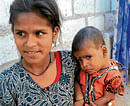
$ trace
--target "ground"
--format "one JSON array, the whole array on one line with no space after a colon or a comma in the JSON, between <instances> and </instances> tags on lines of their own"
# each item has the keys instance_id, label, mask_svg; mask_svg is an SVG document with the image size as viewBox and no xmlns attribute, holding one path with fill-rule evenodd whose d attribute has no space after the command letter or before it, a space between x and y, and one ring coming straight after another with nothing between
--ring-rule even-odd
<instances>
[{"instance_id":1,"label":"ground","mask_svg":"<svg viewBox=\"0 0 130 106\"><path fill-rule=\"evenodd\" d=\"M128 83L129 84L125 85L125 92L124 96L117 96L117 101L116 106L130 106L130 74L129 72L128 79Z\"/></svg>"},{"instance_id":2,"label":"ground","mask_svg":"<svg viewBox=\"0 0 130 106\"><path fill-rule=\"evenodd\" d=\"M116 106L130 106L130 87L126 86L125 87L125 92L124 96L117 96L117 101Z\"/></svg>"}]
</instances>

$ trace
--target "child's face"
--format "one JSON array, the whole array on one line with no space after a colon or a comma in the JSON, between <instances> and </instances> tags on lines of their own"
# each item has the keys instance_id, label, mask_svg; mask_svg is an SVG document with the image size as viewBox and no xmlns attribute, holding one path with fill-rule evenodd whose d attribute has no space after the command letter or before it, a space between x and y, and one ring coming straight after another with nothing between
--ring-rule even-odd
<instances>
[{"instance_id":1,"label":"child's face","mask_svg":"<svg viewBox=\"0 0 130 106\"><path fill-rule=\"evenodd\" d=\"M82 48L80 48L80 50L74 53L74 56L79 60L82 70L83 70L88 73L91 74L92 74L99 71L100 69L104 67L104 61L105 57L103 52L103 48L102 47L96 48L95 47L94 43L92 42L88 42L84 44Z\"/></svg>"},{"instance_id":2,"label":"child's face","mask_svg":"<svg viewBox=\"0 0 130 106\"><path fill-rule=\"evenodd\" d=\"M38 63L38 64L42 63L48 58L48 54L50 51L52 45L52 41L55 40L56 40L58 31L58 29L53 32L49 22L48 20L35 13L31 13L31 12L29 13L23 13L19 14L16 20L15 19L14 28L14 36L16 45L21 55L22 56L23 56L25 62L32 64L34 63Z\"/></svg>"}]
</instances>

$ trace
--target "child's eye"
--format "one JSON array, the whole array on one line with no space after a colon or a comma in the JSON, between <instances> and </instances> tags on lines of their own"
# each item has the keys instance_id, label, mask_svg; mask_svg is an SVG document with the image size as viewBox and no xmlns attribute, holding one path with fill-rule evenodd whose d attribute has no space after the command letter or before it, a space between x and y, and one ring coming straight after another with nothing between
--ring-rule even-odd
<instances>
[{"instance_id":1,"label":"child's eye","mask_svg":"<svg viewBox=\"0 0 130 106\"><path fill-rule=\"evenodd\" d=\"M38 30L35 34L38 36L41 36L45 34L45 32L39 31Z\"/></svg>"},{"instance_id":2,"label":"child's eye","mask_svg":"<svg viewBox=\"0 0 130 106\"><path fill-rule=\"evenodd\" d=\"M25 36L25 33L22 31L16 32L16 34L20 36Z\"/></svg>"},{"instance_id":3,"label":"child's eye","mask_svg":"<svg viewBox=\"0 0 130 106\"><path fill-rule=\"evenodd\" d=\"M80 62L83 60L80 58L77 60Z\"/></svg>"},{"instance_id":4,"label":"child's eye","mask_svg":"<svg viewBox=\"0 0 130 106\"><path fill-rule=\"evenodd\" d=\"M86 59L91 59L92 56L86 56Z\"/></svg>"}]
</instances>

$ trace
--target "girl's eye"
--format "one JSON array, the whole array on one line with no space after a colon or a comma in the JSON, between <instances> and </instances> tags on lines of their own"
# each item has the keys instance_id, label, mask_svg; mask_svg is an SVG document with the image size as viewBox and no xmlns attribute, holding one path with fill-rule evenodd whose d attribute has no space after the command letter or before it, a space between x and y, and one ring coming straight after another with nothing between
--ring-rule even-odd
<instances>
[{"instance_id":1,"label":"girl's eye","mask_svg":"<svg viewBox=\"0 0 130 106\"><path fill-rule=\"evenodd\" d=\"M45 34L45 33L41 31L37 31L36 34L37 36L41 36Z\"/></svg>"},{"instance_id":2,"label":"girl's eye","mask_svg":"<svg viewBox=\"0 0 130 106\"><path fill-rule=\"evenodd\" d=\"M20 36L25 36L25 33L22 31L16 32L16 34Z\"/></svg>"},{"instance_id":3,"label":"girl's eye","mask_svg":"<svg viewBox=\"0 0 130 106\"><path fill-rule=\"evenodd\" d=\"M86 56L86 59L91 59L92 56Z\"/></svg>"}]
</instances>

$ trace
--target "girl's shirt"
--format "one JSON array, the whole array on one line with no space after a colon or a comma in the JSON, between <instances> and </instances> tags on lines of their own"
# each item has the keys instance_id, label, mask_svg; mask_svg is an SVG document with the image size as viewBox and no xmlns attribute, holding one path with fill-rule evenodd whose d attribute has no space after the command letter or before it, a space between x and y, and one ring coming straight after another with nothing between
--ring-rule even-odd
<instances>
[{"instance_id":1,"label":"girl's shirt","mask_svg":"<svg viewBox=\"0 0 130 106\"><path fill-rule=\"evenodd\" d=\"M11 67L0 74L0 105L5 106L58 106L62 105L71 106L73 105L74 85L74 72L78 69L77 64L74 57L72 56L71 52L65 51L61 51L59 52L55 52L57 69L57 75L55 80L52 85L46 88L42 88L36 83L33 80L23 67L21 63L22 62L19 62L15 64Z\"/></svg>"},{"instance_id":2,"label":"girl's shirt","mask_svg":"<svg viewBox=\"0 0 130 106\"><path fill-rule=\"evenodd\" d=\"M110 60L110 66L104 70L100 72L96 72L96 73L90 75L85 73L82 69L80 72L80 80L81 88L85 98L85 102L88 103L91 101L93 101L93 102L99 98L103 96L103 94L104 90L105 90L112 93L122 95L124 94L124 85L122 80L121 77L120 73L116 64L117 63L112 60Z\"/></svg>"}]
</instances>

